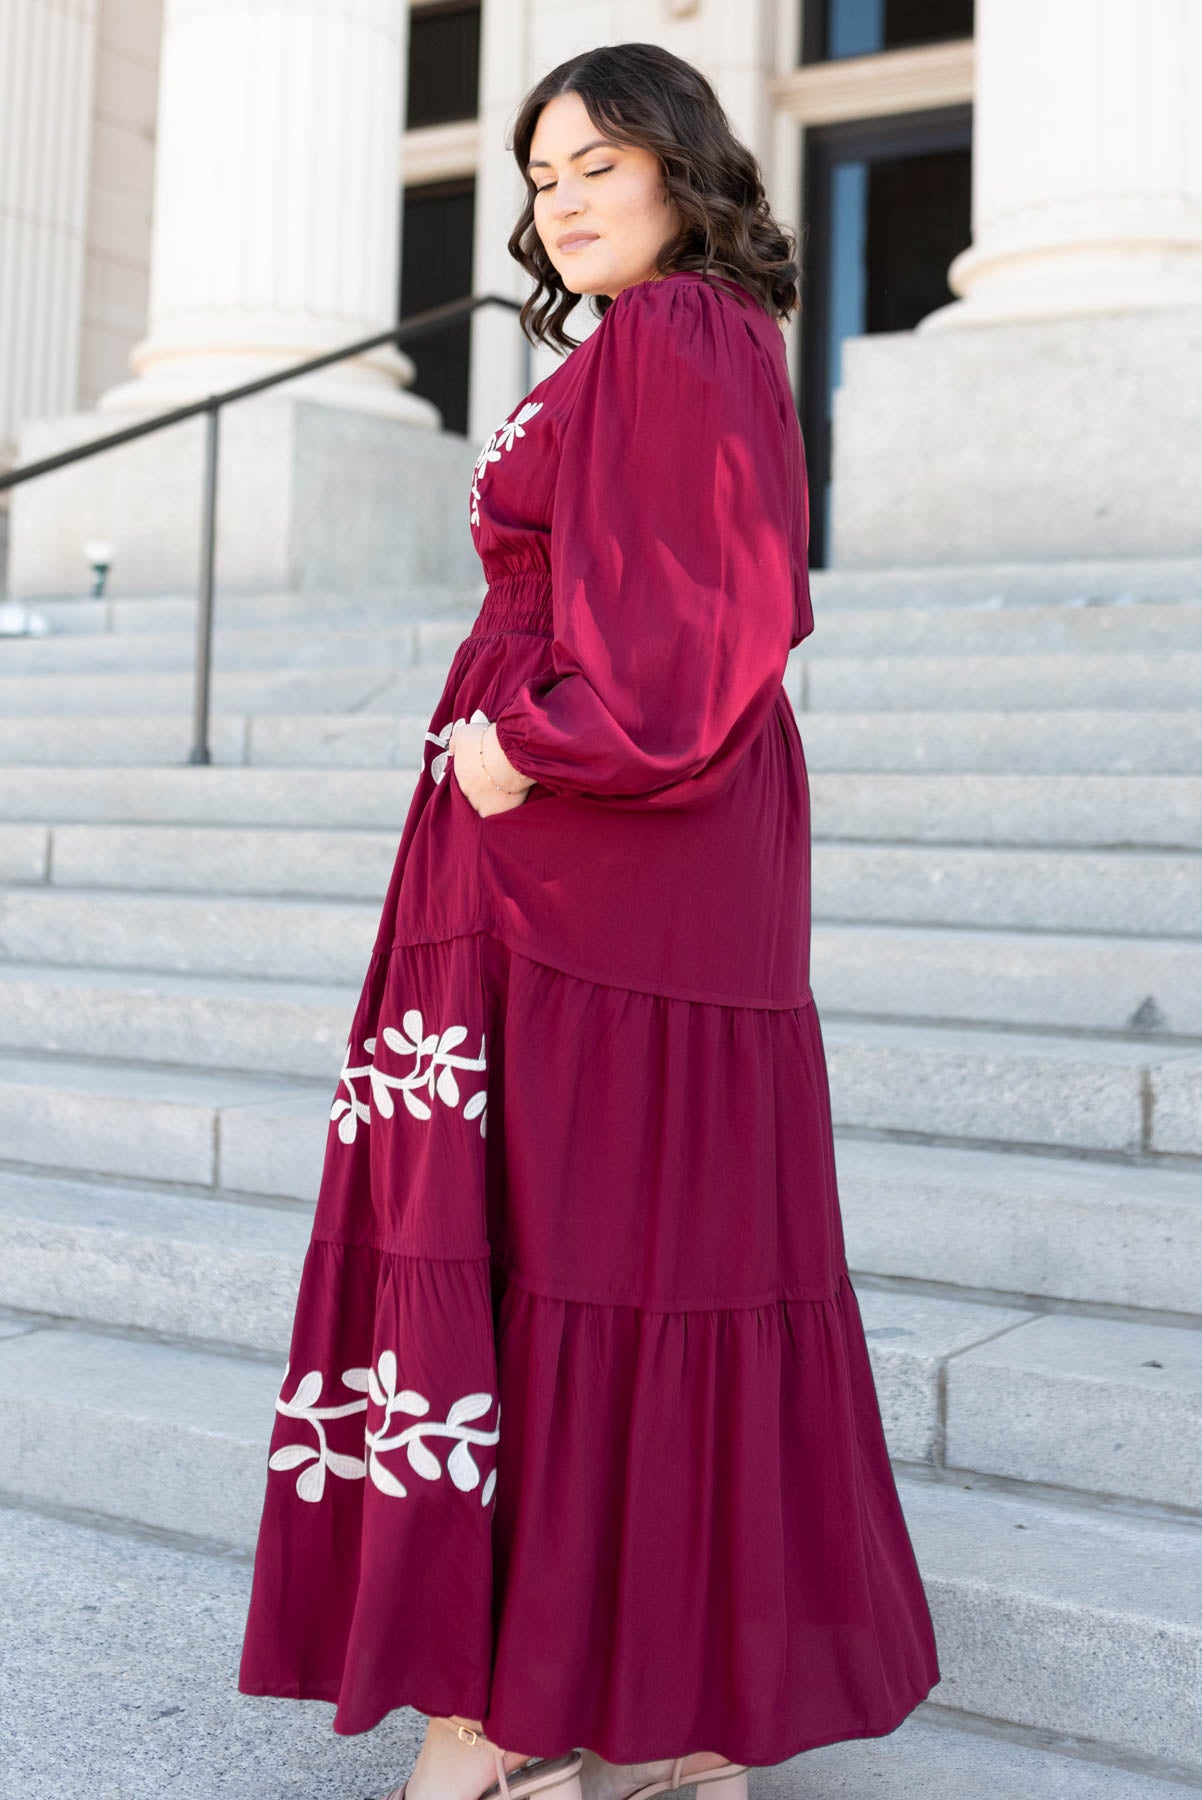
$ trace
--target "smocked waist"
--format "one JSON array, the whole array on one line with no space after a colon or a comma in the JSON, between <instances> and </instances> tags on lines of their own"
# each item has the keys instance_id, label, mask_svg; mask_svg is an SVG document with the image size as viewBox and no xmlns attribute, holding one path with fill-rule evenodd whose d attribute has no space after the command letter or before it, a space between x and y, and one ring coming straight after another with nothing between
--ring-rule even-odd
<instances>
[{"instance_id":1,"label":"smocked waist","mask_svg":"<svg viewBox=\"0 0 1202 1800\"><path fill-rule=\"evenodd\" d=\"M471 637L500 632L519 632L553 635L552 581L548 571L541 568L499 575L490 581L480 608L469 633Z\"/></svg>"}]
</instances>

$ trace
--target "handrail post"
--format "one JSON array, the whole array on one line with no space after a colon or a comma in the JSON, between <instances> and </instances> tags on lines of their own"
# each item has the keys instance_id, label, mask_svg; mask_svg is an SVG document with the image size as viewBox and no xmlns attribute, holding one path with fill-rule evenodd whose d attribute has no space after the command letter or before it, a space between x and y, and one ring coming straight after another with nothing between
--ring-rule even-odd
<instances>
[{"instance_id":1,"label":"handrail post","mask_svg":"<svg viewBox=\"0 0 1202 1800\"><path fill-rule=\"evenodd\" d=\"M207 766L212 760L209 743L218 476L218 432L221 407L387 344L398 345L469 317L479 308L493 304L520 314L523 303L506 295L487 294L438 305L376 334L183 405L41 459L0 472L0 493L53 471L203 414L207 422L198 594L193 745L187 763ZM524 340L525 386L531 386L531 343Z\"/></svg>"},{"instance_id":2,"label":"handrail post","mask_svg":"<svg viewBox=\"0 0 1202 1800\"><path fill-rule=\"evenodd\" d=\"M216 508L218 481L218 441L220 406L214 395L206 408L204 488L201 527L194 712L194 739L188 760L190 764L210 764L209 728L216 541Z\"/></svg>"}]
</instances>

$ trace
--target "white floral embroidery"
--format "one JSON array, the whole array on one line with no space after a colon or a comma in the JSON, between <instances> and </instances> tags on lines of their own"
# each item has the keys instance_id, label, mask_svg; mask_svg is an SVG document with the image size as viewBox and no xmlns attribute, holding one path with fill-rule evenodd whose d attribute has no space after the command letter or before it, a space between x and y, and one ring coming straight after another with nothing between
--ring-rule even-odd
<instances>
[{"instance_id":1,"label":"white floral embroidery","mask_svg":"<svg viewBox=\"0 0 1202 1800\"><path fill-rule=\"evenodd\" d=\"M442 748L429 764L429 771L436 783L443 780L447 772L450 753L448 747L450 738L456 725L469 723L480 723L486 725L492 722L483 711L477 707L471 715L470 719L462 717L452 720L437 733L425 732L425 741L439 744Z\"/></svg>"},{"instance_id":2,"label":"white floral embroidery","mask_svg":"<svg viewBox=\"0 0 1202 1800\"><path fill-rule=\"evenodd\" d=\"M472 525L480 525L480 516L478 503L480 495L480 482L489 463L499 460L502 449L511 449L516 438L526 436L523 426L541 410L542 403L527 401L513 419L509 419L495 430L483 447L475 465L470 493L470 516Z\"/></svg>"},{"instance_id":3,"label":"white floral embroidery","mask_svg":"<svg viewBox=\"0 0 1202 1800\"><path fill-rule=\"evenodd\" d=\"M421 1010L410 1007L402 1017L403 1033L388 1025L382 1031L383 1042L394 1052L415 1057L414 1068L406 1075L394 1075L375 1065L376 1035L363 1039L363 1047L373 1060L355 1067L350 1066L351 1040L347 1044L339 1079L349 1098L338 1096L331 1107L330 1120L338 1122L338 1136L345 1145L355 1141L359 1122L371 1124L371 1104L359 1095L354 1082L367 1076L374 1110L385 1119L395 1114L391 1090L399 1090L409 1115L427 1122L432 1117L433 1107L417 1095L419 1087L451 1108L459 1107L460 1088L454 1071L483 1071L486 1067L486 1041L483 1033L478 1057L452 1054L467 1036L467 1026L453 1025L426 1035ZM486 1136L486 1086L467 1097L462 1110L464 1119L480 1118L480 1136Z\"/></svg>"},{"instance_id":4,"label":"white floral embroidery","mask_svg":"<svg viewBox=\"0 0 1202 1800\"><path fill-rule=\"evenodd\" d=\"M412 1389L397 1390L397 1361L394 1351L386 1349L379 1354L378 1367L345 1369L341 1378L344 1387L369 1397L385 1411L381 1427L373 1432L364 1420L365 1457L330 1450L323 1421L368 1411L367 1397L321 1408L317 1404L324 1380L321 1370L311 1370L302 1377L291 1400L282 1398L291 1365L286 1370L275 1410L281 1414L306 1421L316 1433L317 1447L297 1442L281 1446L269 1458L269 1469L284 1472L304 1465L295 1485L299 1498L317 1503L324 1495L326 1472L348 1479L369 1477L381 1493L406 1498L408 1491L396 1474L380 1460L382 1453L405 1446L411 1470L426 1480L438 1480L444 1469L424 1439L448 1436L457 1440L446 1461L446 1472L460 1492L470 1492L480 1485L480 1471L469 1448L473 1443L489 1445L499 1441L500 1403L493 1431L467 1427L467 1422L483 1415L493 1403L491 1393L468 1393L451 1404L445 1421L428 1420L402 1428L390 1437L387 1432L394 1411L424 1419L431 1402ZM482 1485L481 1504L487 1506L495 1487L495 1467Z\"/></svg>"}]
</instances>

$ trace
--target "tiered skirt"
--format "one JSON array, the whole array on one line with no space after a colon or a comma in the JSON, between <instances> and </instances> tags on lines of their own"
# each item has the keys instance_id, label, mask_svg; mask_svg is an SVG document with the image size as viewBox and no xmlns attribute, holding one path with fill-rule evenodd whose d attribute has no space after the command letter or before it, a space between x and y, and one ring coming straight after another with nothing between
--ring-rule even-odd
<instances>
[{"instance_id":1,"label":"tiered skirt","mask_svg":"<svg viewBox=\"0 0 1202 1800\"><path fill-rule=\"evenodd\" d=\"M892 1732L940 1679L932 1622L894 1482L840 1219L825 1055L816 1007L738 1007L607 986L534 960L483 928L400 942L383 930L368 967L330 1109L324 1168L267 1455L265 1492L238 1686L243 1693L331 1701L336 1733L363 1733L397 1707L478 1718L493 1741L533 1756L589 1747L614 1763L716 1751L747 1765L774 1764L821 1743Z\"/></svg>"}]
</instances>

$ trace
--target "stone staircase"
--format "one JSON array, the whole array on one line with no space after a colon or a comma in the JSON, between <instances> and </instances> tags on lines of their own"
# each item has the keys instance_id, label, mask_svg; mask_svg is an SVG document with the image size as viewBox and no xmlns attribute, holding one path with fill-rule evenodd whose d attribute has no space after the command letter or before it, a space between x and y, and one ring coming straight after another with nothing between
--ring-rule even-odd
<instances>
[{"instance_id":1,"label":"stone staircase","mask_svg":"<svg viewBox=\"0 0 1202 1800\"><path fill-rule=\"evenodd\" d=\"M789 664L813 803L813 983L828 1053L845 1229L903 1504L934 1613L944 1680L897 1734L822 1748L752 1778L755 1794L1159 1799L1202 1784L1202 597L1202 568L1123 591L1123 572L1052 569L829 574L815 579L816 631ZM222 596L215 639L213 767L187 767L194 609L187 598L42 603L52 635L0 643L0 1487L29 1592L57 1557L211 1598L229 1630L188 1705L291 1732L296 1707L233 1696L234 1667L274 1406L342 1051L436 699L480 588L401 593L389 611L311 595ZM177 1795L315 1793L311 1777L262 1756L239 1787L179 1774ZM330 1770L366 1778L375 1743L335 1743L312 1739ZM122 1796L162 1791L127 1772Z\"/></svg>"}]
</instances>

